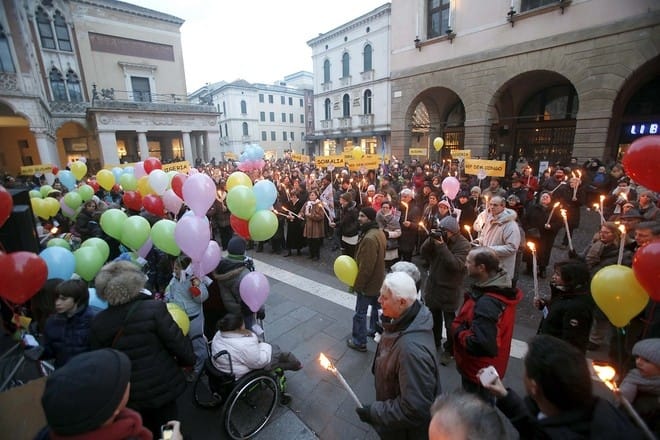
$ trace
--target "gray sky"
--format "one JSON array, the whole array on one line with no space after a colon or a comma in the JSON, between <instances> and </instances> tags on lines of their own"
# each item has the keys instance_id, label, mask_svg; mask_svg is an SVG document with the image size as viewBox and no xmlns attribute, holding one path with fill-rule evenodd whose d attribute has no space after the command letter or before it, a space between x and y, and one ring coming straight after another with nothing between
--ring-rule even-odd
<instances>
[{"instance_id":1,"label":"gray sky","mask_svg":"<svg viewBox=\"0 0 660 440\"><path fill-rule=\"evenodd\" d=\"M123 0L131 3L173 15L186 20L181 30L187 87L189 94L207 82L230 81L241 78L251 82L271 83L288 74L303 70L312 71L311 51L306 42L320 33L325 33L386 3L385 0L151 0Z\"/></svg>"}]
</instances>

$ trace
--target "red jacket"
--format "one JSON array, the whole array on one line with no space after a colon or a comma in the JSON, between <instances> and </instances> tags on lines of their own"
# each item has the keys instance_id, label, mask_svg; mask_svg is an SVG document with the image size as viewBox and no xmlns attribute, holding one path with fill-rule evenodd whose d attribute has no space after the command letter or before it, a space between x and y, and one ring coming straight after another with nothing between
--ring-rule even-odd
<instances>
[{"instance_id":1,"label":"red jacket","mask_svg":"<svg viewBox=\"0 0 660 440\"><path fill-rule=\"evenodd\" d=\"M469 380L478 384L477 374L480 369L493 365L503 379L508 363L515 319L516 304L523 298L522 290L505 287L506 275L502 272L496 278L481 286L472 286L472 291L465 294L465 301L452 325L452 331L454 339L454 355L459 372Z\"/></svg>"}]
</instances>

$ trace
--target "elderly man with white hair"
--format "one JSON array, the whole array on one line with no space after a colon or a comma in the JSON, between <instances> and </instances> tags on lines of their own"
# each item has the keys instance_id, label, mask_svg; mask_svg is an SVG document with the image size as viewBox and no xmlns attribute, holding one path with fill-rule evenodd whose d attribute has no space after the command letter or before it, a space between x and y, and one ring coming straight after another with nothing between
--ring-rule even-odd
<instances>
[{"instance_id":1,"label":"elderly man with white hair","mask_svg":"<svg viewBox=\"0 0 660 440\"><path fill-rule=\"evenodd\" d=\"M377 349L373 367L376 391L376 401L368 405L355 409L361 420L372 425L382 439L428 439L428 428L430 420L430 408L435 399L441 392L439 370L433 334L433 320L430 310L417 299L417 291L414 280L405 272L393 272L386 276L380 291L379 302L382 308L382 324L384 331Z\"/></svg>"}]
</instances>

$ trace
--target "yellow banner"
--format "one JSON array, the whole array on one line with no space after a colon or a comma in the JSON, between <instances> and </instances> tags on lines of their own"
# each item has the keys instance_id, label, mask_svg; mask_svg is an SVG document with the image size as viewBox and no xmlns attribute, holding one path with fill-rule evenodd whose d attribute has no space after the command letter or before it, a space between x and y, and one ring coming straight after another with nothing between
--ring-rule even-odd
<instances>
[{"instance_id":1,"label":"yellow banner","mask_svg":"<svg viewBox=\"0 0 660 440\"><path fill-rule=\"evenodd\" d=\"M231 152L225 152L224 155L225 160L237 160L237 157L235 153Z\"/></svg>"},{"instance_id":2,"label":"yellow banner","mask_svg":"<svg viewBox=\"0 0 660 440\"><path fill-rule=\"evenodd\" d=\"M465 174L477 175L482 168L487 176L491 176L504 177L506 165L505 161L486 160L478 159L465 159Z\"/></svg>"},{"instance_id":3,"label":"yellow banner","mask_svg":"<svg viewBox=\"0 0 660 440\"><path fill-rule=\"evenodd\" d=\"M294 161L306 163L309 163L310 160L309 155L304 155L296 153L291 153L291 159Z\"/></svg>"},{"instance_id":4,"label":"yellow banner","mask_svg":"<svg viewBox=\"0 0 660 440\"><path fill-rule=\"evenodd\" d=\"M463 158L466 159L470 159L471 157L471 150L467 149L468 150L452 150L451 153L453 159Z\"/></svg>"},{"instance_id":5,"label":"yellow banner","mask_svg":"<svg viewBox=\"0 0 660 440\"><path fill-rule=\"evenodd\" d=\"M48 173L52 173L53 164L39 164L41 165L23 166L20 169L20 175L33 175L39 173L43 174Z\"/></svg>"},{"instance_id":6,"label":"yellow banner","mask_svg":"<svg viewBox=\"0 0 660 440\"><path fill-rule=\"evenodd\" d=\"M268 150L264 152L264 159L267 160L277 159L277 150Z\"/></svg>"},{"instance_id":7,"label":"yellow banner","mask_svg":"<svg viewBox=\"0 0 660 440\"><path fill-rule=\"evenodd\" d=\"M348 166L351 171L359 171L363 167L369 170L373 169L377 169L380 163L380 158L372 155L372 157L368 157L366 156L358 160L354 159L350 159L346 161Z\"/></svg>"},{"instance_id":8,"label":"yellow banner","mask_svg":"<svg viewBox=\"0 0 660 440\"><path fill-rule=\"evenodd\" d=\"M181 162L176 162L162 165L162 170L165 172L173 171L177 171L186 174L189 172L190 168L190 163L187 161L179 161Z\"/></svg>"},{"instance_id":9,"label":"yellow banner","mask_svg":"<svg viewBox=\"0 0 660 440\"><path fill-rule=\"evenodd\" d=\"M324 168L331 164L335 166L344 166L345 160L343 155L329 155L325 156L315 156L315 166L320 168Z\"/></svg>"},{"instance_id":10,"label":"yellow banner","mask_svg":"<svg viewBox=\"0 0 660 440\"><path fill-rule=\"evenodd\" d=\"M409 151L409 155L414 156L426 156L427 154L427 149L425 148L410 148Z\"/></svg>"}]
</instances>

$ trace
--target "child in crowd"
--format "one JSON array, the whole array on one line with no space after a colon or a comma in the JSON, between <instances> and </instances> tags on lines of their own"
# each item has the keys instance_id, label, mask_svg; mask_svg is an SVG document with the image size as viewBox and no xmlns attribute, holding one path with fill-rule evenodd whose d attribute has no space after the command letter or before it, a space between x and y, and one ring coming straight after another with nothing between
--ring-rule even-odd
<instances>
[{"instance_id":1,"label":"child in crowd","mask_svg":"<svg viewBox=\"0 0 660 440\"><path fill-rule=\"evenodd\" d=\"M91 324L94 314L92 308L88 307L89 295L87 284L84 280L67 280L57 285L55 289L56 298L55 303L56 314L50 316L46 322L44 331L45 345L41 358L46 359L55 358L54 366L58 368L64 365L69 359L78 354L90 350L90 342L89 337Z\"/></svg>"},{"instance_id":2,"label":"child in crowd","mask_svg":"<svg viewBox=\"0 0 660 440\"><path fill-rule=\"evenodd\" d=\"M651 338L638 341L633 347L632 352L635 357L636 368L630 370L619 387L620 394L631 402L634 408L647 423L656 436L660 437L660 338Z\"/></svg>"},{"instance_id":3,"label":"child in crowd","mask_svg":"<svg viewBox=\"0 0 660 440\"><path fill-rule=\"evenodd\" d=\"M173 276L165 291L165 297L167 302L176 304L187 313L190 323L190 328L187 336L191 341L196 357L194 372L187 377L187 381L192 381L196 375L193 374L199 373L203 367L207 354L206 341L203 334L204 324L204 315L202 311L202 303L208 299L209 294L205 283L191 273L191 260L188 256L182 255L175 260L173 264Z\"/></svg>"},{"instance_id":4,"label":"child in crowd","mask_svg":"<svg viewBox=\"0 0 660 440\"><path fill-rule=\"evenodd\" d=\"M230 373L229 357L223 355L216 359L215 355L225 349L231 355L231 365L234 374L237 379L255 369L265 369L269 370L279 368L286 370L296 371L302 369L302 364L291 352L282 352L278 346L259 341L255 333L245 328L243 318L239 315L229 313L218 321L217 332L212 341L213 364L219 370L226 373Z\"/></svg>"}]
</instances>

